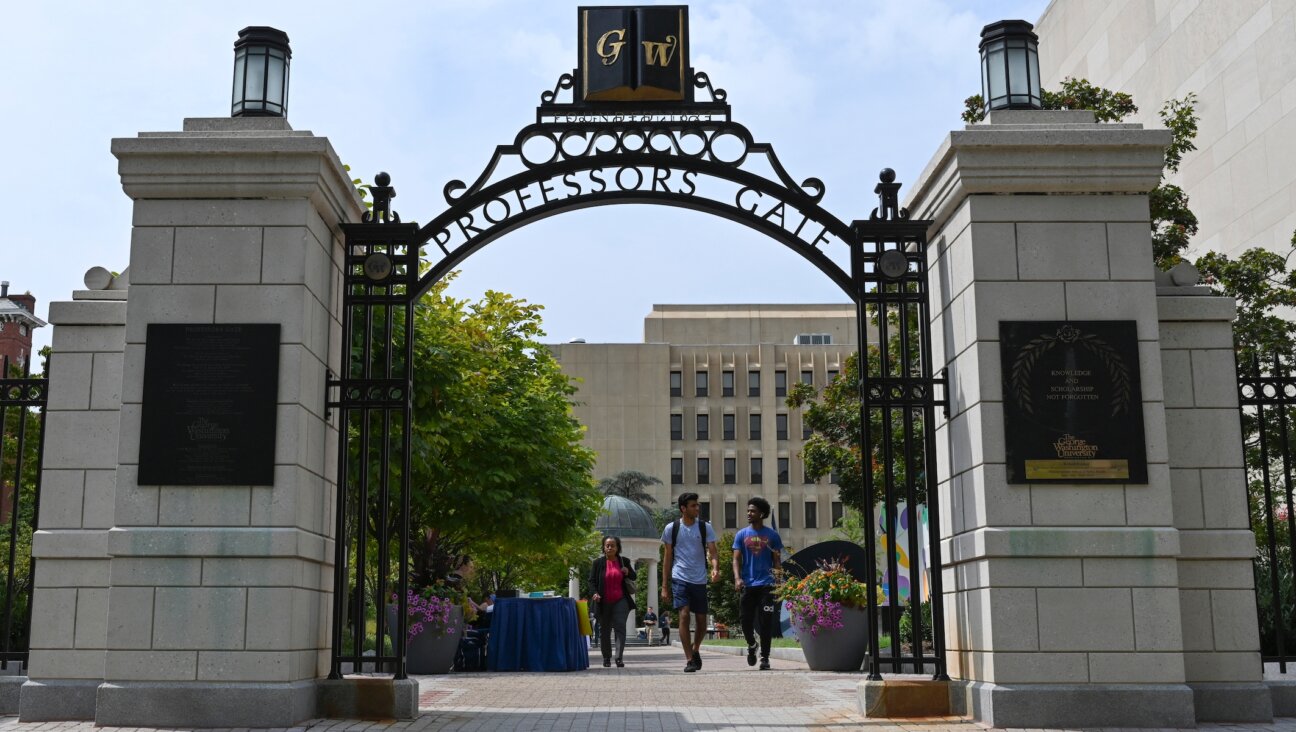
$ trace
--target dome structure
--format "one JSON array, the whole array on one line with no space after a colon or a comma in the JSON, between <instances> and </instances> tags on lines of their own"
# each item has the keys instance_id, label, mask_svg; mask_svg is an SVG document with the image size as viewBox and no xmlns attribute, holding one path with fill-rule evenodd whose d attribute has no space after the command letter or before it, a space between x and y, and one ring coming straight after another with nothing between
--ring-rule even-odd
<instances>
[{"instance_id":1,"label":"dome structure","mask_svg":"<svg viewBox=\"0 0 1296 732\"><path fill-rule=\"evenodd\" d=\"M605 497L603 504L603 512L595 522L595 528L604 535L614 535L624 539L658 539L659 535L653 518L649 511L635 502L621 496L611 495Z\"/></svg>"}]
</instances>

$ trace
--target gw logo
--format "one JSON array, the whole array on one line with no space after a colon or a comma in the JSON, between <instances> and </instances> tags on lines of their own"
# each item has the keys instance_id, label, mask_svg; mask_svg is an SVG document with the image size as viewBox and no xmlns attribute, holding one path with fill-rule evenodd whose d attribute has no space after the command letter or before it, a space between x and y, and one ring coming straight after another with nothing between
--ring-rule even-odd
<instances>
[{"instance_id":1,"label":"gw logo","mask_svg":"<svg viewBox=\"0 0 1296 732\"><path fill-rule=\"evenodd\" d=\"M620 28L608 31L601 36L597 42L595 50L603 66L610 66L618 62L625 41L626 29ZM666 36L665 42L653 41L643 41L645 66L669 66L678 45L678 39L674 34Z\"/></svg>"}]
</instances>

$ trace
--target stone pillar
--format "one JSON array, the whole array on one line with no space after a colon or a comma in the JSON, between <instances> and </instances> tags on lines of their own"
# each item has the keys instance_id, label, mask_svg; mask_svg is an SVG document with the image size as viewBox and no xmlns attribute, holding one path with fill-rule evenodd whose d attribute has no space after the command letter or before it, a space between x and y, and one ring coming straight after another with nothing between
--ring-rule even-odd
<instances>
[{"instance_id":1,"label":"stone pillar","mask_svg":"<svg viewBox=\"0 0 1296 732\"><path fill-rule=\"evenodd\" d=\"M32 554L36 567L28 680L8 712L19 711L22 721L93 719L96 693L104 678L109 596L109 530L113 526L118 448L118 421L127 307L125 288L76 291L71 302L51 302L52 345L40 508L40 527L33 537Z\"/></svg>"},{"instance_id":2,"label":"stone pillar","mask_svg":"<svg viewBox=\"0 0 1296 732\"><path fill-rule=\"evenodd\" d=\"M1168 132L1129 124L1095 124L1090 112L995 111L988 122L950 133L916 185L909 207L914 218L933 219L930 253L935 367L949 367L949 418L937 428L949 674L968 681L968 711L996 727L1194 726L1193 693L1185 683L1184 644L1179 618L1179 547L1168 458L1147 192L1158 183ZM999 323L1006 320L1134 320L1137 326L1148 476L1147 485L1013 485L1007 484Z\"/></svg>"},{"instance_id":3,"label":"stone pillar","mask_svg":"<svg viewBox=\"0 0 1296 732\"><path fill-rule=\"evenodd\" d=\"M333 513L336 431L324 415L326 365L336 366L341 241L338 223L358 219L362 207L328 139L294 131L280 118L186 120L183 133L148 133L111 143L126 194L134 200L130 298L127 306L114 521L100 551L110 556L106 652L95 713L96 724L114 726L288 726L316 715L316 679L327 674L333 551ZM151 323L276 323L281 325L273 486L168 486L137 484L146 327ZM47 550L67 553L74 541Z\"/></svg>"},{"instance_id":4,"label":"stone pillar","mask_svg":"<svg viewBox=\"0 0 1296 732\"><path fill-rule=\"evenodd\" d=\"M1238 398L1231 324L1237 311L1232 298L1212 297L1205 286L1168 286L1157 289L1174 522L1181 536L1178 564L1180 613L1183 631L1185 678L1195 695L1199 721L1270 721L1275 704L1262 680L1253 562L1257 543L1249 522L1243 449L1240 440Z\"/></svg>"}]
</instances>

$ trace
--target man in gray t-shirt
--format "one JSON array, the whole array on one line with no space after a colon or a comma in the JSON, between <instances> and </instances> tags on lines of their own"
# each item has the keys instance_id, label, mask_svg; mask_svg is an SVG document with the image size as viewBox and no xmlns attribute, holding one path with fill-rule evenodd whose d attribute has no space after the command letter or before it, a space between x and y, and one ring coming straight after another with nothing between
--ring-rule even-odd
<instances>
[{"instance_id":1,"label":"man in gray t-shirt","mask_svg":"<svg viewBox=\"0 0 1296 732\"><path fill-rule=\"evenodd\" d=\"M716 530L710 525L698 520L700 509L697 493L684 493L677 499L682 518L667 525L662 533L662 541L665 547L662 575L661 597L663 602L663 619L666 613L667 603L679 612L678 630L686 659L685 672L695 672L701 668L700 645L706 630L707 606L707 582L719 579ZM696 618L696 632L690 634L690 615Z\"/></svg>"}]
</instances>

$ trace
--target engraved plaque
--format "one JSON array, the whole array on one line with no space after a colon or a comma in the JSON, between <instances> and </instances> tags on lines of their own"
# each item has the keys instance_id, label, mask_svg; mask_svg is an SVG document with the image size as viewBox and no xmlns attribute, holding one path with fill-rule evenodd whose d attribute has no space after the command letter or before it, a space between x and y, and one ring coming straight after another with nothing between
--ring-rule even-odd
<instances>
[{"instance_id":1,"label":"engraved plaque","mask_svg":"<svg viewBox=\"0 0 1296 732\"><path fill-rule=\"evenodd\" d=\"M1000 327L1004 401L1005 441L1008 483L1147 483L1147 474L1136 325L1135 321L1002 321Z\"/></svg>"},{"instance_id":2,"label":"engraved plaque","mask_svg":"<svg viewBox=\"0 0 1296 732\"><path fill-rule=\"evenodd\" d=\"M149 324L147 332L138 482L142 485L273 485L280 326L276 324L221 324L207 325Z\"/></svg>"}]
</instances>

